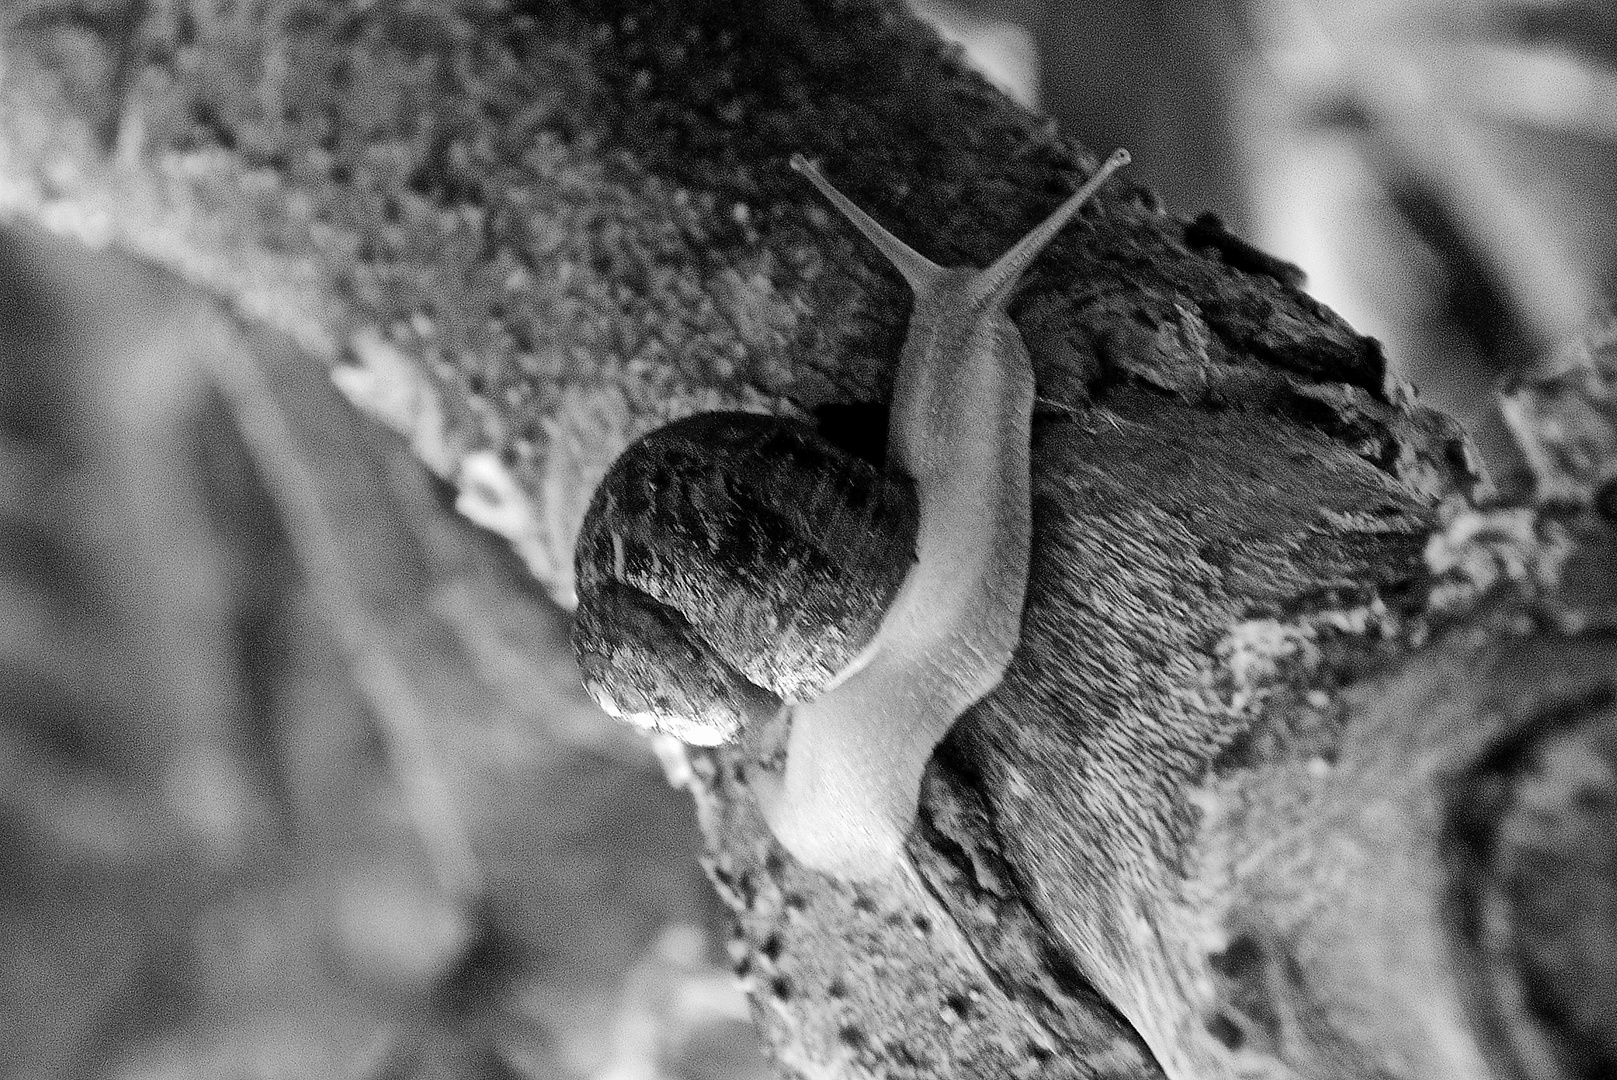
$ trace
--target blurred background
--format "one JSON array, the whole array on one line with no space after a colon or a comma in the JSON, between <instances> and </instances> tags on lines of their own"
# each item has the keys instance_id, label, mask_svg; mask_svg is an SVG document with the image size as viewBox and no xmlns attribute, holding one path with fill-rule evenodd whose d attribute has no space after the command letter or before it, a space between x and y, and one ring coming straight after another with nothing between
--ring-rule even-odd
<instances>
[{"instance_id":1,"label":"blurred background","mask_svg":"<svg viewBox=\"0 0 1617 1080\"><path fill-rule=\"evenodd\" d=\"M1171 209L1191 217L1211 209L1238 234L1306 270L1309 291L1384 344L1394 365L1433 403L1466 422L1496 474L1508 474L1518 463L1491 404L1496 382L1544 358L1610 308L1617 276L1617 5L1607 0L1136 0L1105 4L1034 0L921 0L917 5L1014 96L1054 116L1064 130L1099 153L1125 145Z\"/></svg>"},{"instance_id":2,"label":"blurred background","mask_svg":"<svg viewBox=\"0 0 1617 1080\"><path fill-rule=\"evenodd\" d=\"M598 713L575 685L564 617L530 582L505 547L445 510L452 499L387 435L358 420L328 386L309 387L295 345L238 322L197 291L143 266L14 229L0 235L0 926L0 1078L540 1077L567 1080L746 1080L766 1074L727 955L727 921L700 872L700 840L677 762ZM1497 380L1542 361L1604 307L1617 271L1617 7L1604 0L1491 3L1444 0L1206 0L1100 3L925 0L916 7L1008 91L1099 152L1124 144L1175 212L1216 212L1235 231L1306 270L1313 293L1385 343L1394 366L1471 427L1496 473L1517 467L1490 401Z\"/></svg>"}]
</instances>

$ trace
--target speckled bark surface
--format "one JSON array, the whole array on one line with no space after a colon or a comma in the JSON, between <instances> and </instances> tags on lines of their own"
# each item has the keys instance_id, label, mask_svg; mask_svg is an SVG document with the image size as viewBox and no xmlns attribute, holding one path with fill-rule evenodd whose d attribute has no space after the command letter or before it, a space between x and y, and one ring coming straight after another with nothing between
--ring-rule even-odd
<instances>
[{"instance_id":1,"label":"speckled bark surface","mask_svg":"<svg viewBox=\"0 0 1617 1080\"><path fill-rule=\"evenodd\" d=\"M726 5L460 3L350 6L285 0L244 9L149 4L144 21L119 17L125 6L40 3L8 7L1 211L148 253L340 359L357 331L371 328L406 354L441 398L452 466L486 448L515 476L530 519L511 528L537 573L567 594L572 538L592 484L627 440L673 416L728 404L766 411L882 396L908 309L903 287L784 165L794 150L821 157L853 196L926 254L942 261L985 263L1072 189L1079 153L976 77L922 26L885 3ZM1381 394L1384 367L1377 347L1232 247L1161 213L1144 190L1118 185L1044 259L1021 304L1050 400L1068 405L1109 348L1163 356L1164 378L1193 381L1226 364L1326 375ZM1195 366L1170 361L1177 340L1194 347Z\"/></svg>"},{"instance_id":2,"label":"speckled bark surface","mask_svg":"<svg viewBox=\"0 0 1617 1080\"><path fill-rule=\"evenodd\" d=\"M1497 678L1440 653L1406 671L1386 667L1431 634L1422 548L1438 509L1475 485L1462 437L1388 380L1379 348L1295 288L1295 274L1218 231L1164 213L1145 189L1117 184L1049 251L1013 309L1033 356L1043 402L1035 433L1035 548L1024 647L1004 685L960 724L933 765L904 875L861 889L809 874L782 856L756 814L739 752L694 752L687 777L712 842L712 878L739 917L736 959L783 1074L808 1077L1484 1076L1462 969L1377 965L1361 934L1396 950L1398 911L1344 902L1409 887L1418 901L1444 895L1430 809L1443 769L1344 750L1395 732L1449 680ZM929 258L982 265L1057 203L1091 160L992 90L917 23L886 2L333 4L294 0L251 5L98 5L36 1L0 15L0 213L139 252L187 275L336 363L351 397L409 435L426 462L460 485L463 511L510 537L538 577L567 598L572 540L594 482L628 440L670 418L720 406L784 412L884 397L909 306L901 281L784 166L792 151L820 157L849 194ZM1419 948L1441 952L1452 937L1434 905L1407 932ZM1366 794L1388 773L1405 777L1405 804ZM1415 828L1376 833L1353 815L1366 807ZM1418 759L1447 737L1435 723L1403 744ZM1344 825L1311 826L1326 792ZM1437 986L1438 1014L1403 1008Z\"/></svg>"}]
</instances>

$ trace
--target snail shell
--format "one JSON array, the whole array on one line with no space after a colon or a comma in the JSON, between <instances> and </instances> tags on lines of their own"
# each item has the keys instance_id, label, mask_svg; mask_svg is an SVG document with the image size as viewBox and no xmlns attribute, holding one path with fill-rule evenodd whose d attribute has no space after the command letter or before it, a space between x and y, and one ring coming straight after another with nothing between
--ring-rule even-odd
<instances>
[{"instance_id":1,"label":"snail shell","mask_svg":"<svg viewBox=\"0 0 1617 1080\"><path fill-rule=\"evenodd\" d=\"M917 507L913 485L838 447L802 420L738 412L693 415L649 433L618 458L594 495L575 550L579 608L572 640L586 688L608 712L691 743L712 744L730 740L750 718L787 700L811 699L851 662L873 635L915 558Z\"/></svg>"}]
</instances>

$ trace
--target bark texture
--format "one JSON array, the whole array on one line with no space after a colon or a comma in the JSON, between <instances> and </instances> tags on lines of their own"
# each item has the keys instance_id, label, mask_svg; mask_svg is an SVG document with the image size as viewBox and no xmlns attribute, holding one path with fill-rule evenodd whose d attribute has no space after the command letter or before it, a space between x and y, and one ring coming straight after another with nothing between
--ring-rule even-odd
<instances>
[{"instance_id":1,"label":"bark texture","mask_svg":"<svg viewBox=\"0 0 1617 1080\"><path fill-rule=\"evenodd\" d=\"M857 889L801 869L775 847L752 802L745 756L733 749L676 755L710 838L709 874L738 917L735 959L782 1072L805 1077L1592 1077L1610 1058L1609 971L1588 966L1612 920L1574 920L1545 897L1610 896L1611 855L1584 803L1610 798L1612 645L1600 601L1606 526L1594 511L1470 510L1477 483L1462 435L1389 378L1379 349L1297 289L1295 272L1212 225L1166 215L1145 188L1117 184L1044 257L1013 311L1033 354L1042 405L1034 433L1035 544L1022 651L1003 685L963 720L932 762L905 872ZM0 15L0 213L134 251L182 272L331 363L350 397L407 435L426 464L458 484L461 511L509 537L557 596L570 595L571 544L595 480L630 438L672 417L719 406L791 413L884 398L909 307L902 282L784 166L793 151L821 158L851 196L934 261L982 266L1058 202L1091 159L990 88L920 24L882 0L396 4L100 4L38 1Z\"/></svg>"}]
</instances>

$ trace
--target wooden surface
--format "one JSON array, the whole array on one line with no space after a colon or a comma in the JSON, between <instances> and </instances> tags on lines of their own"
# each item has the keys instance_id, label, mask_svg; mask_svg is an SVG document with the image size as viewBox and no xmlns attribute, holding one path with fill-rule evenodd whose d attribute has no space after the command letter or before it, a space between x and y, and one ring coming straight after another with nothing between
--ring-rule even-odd
<instances>
[{"instance_id":1,"label":"wooden surface","mask_svg":"<svg viewBox=\"0 0 1617 1080\"><path fill-rule=\"evenodd\" d=\"M738 753L693 753L687 777L709 838L711 877L740 920L736 959L782 1073L810 1077L1444 1077L1577 1075L1553 1016L1479 988L1477 944L1457 919L1450 808L1493 745L1560 702L1609 691L1609 640L1592 630L1569 646L1542 601L1558 587L1553 535L1455 539L1456 567L1440 578L1420 556L1434 525L1473 520L1461 504L1476 484L1460 434L1389 381L1379 349L1294 287L1295 277L1226 235L1164 215L1144 188L1118 184L1048 253L1013 310L1033 354L1043 404L1035 429L1035 564L1022 652L1002 688L965 719L933 761L906 871L877 887L853 888L802 871L775 849L753 806ZM1080 154L969 72L917 22L878 0L737 5L713 2L367 7L285 2L255 15L153 13L135 29L45 2L5 15L0 213L130 249L197 280L247 316L287 330L325 360L362 359L354 334L374 333L437 403L398 422L467 496L473 463L514 481L491 519L537 575L565 598L570 546L592 484L626 440L674 415L725 405L786 412L883 397L908 308L902 284L784 166L794 150L823 159L848 193L929 258L982 265L1071 190Z\"/></svg>"}]
</instances>

